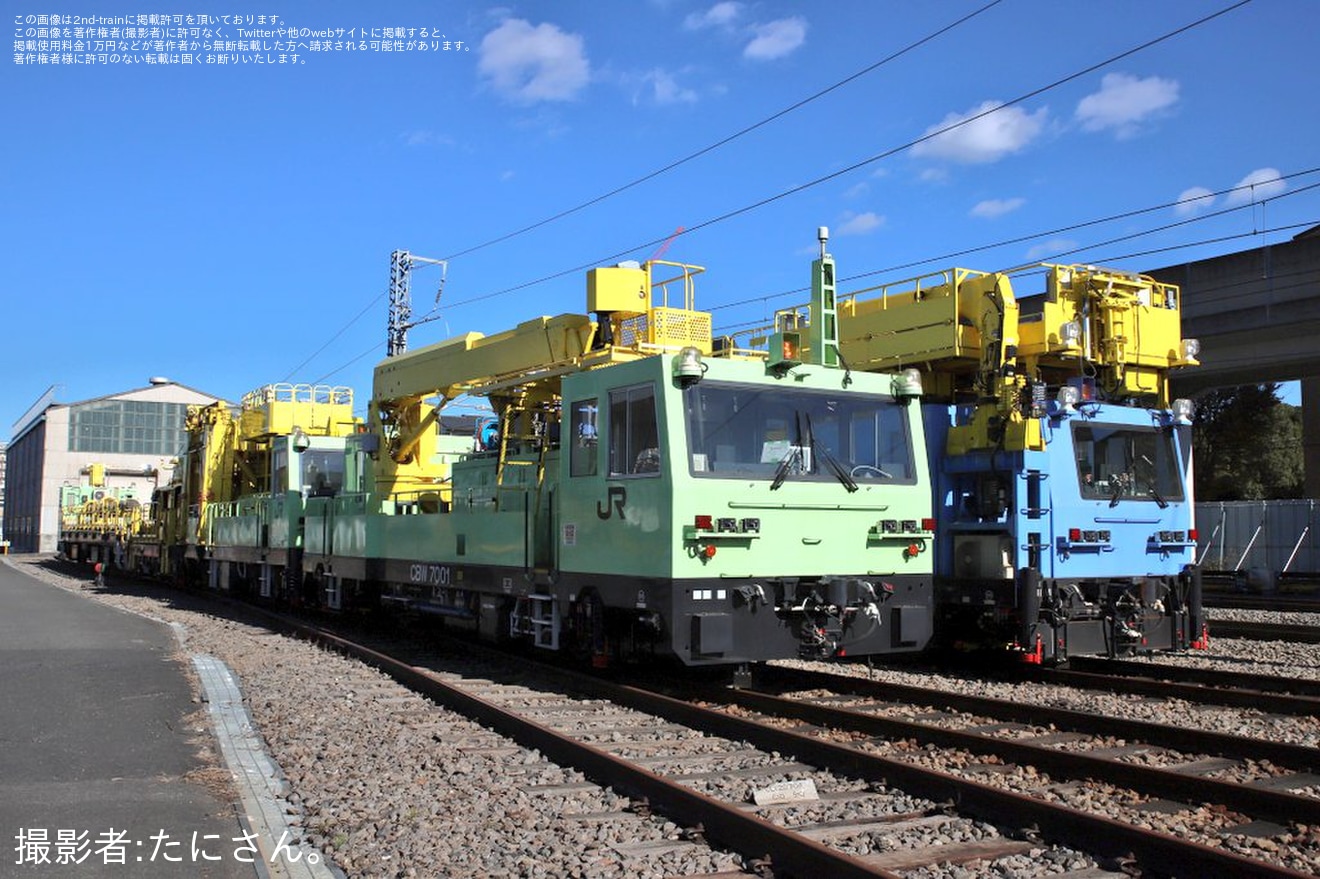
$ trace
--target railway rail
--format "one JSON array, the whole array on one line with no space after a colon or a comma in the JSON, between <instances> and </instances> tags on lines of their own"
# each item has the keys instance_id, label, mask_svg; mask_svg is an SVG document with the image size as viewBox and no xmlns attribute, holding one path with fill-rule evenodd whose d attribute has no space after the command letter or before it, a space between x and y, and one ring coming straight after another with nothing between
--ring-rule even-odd
<instances>
[{"instance_id":1,"label":"railway rail","mask_svg":"<svg viewBox=\"0 0 1320 879\"><path fill-rule=\"evenodd\" d=\"M1203 605L1209 609L1257 610L1285 612L1320 612L1320 595L1308 595L1281 593L1255 594L1207 590L1203 595ZM1223 622L1217 620L1217 625Z\"/></svg>"},{"instance_id":2,"label":"railway rail","mask_svg":"<svg viewBox=\"0 0 1320 879\"><path fill-rule=\"evenodd\" d=\"M1144 676L1130 664L1117 663L1114 671L1101 666L1079 663L1085 670L1074 668L1041 668L1023 669L1020 676L1024 679L1085 689L1115 692L1160 699L1179 699L1195 704L1250 708L1274 714L1308 716L1320 715L1320 697L1313 695L1295 695L1289 688L1311 690L1311 682L1265 675L1238 674L1235 687L1212 682L1212 676L1194 675L1201 683L1170 679L1178 672L1151 665Z\"/></svg>"},{"instance_id":3,"label":"railway rail","mask_svg":"<svg viewBox=\"0 0 1320 879\"><path fill-rule=\"evenodd\" d=\"M964 716L966 723L998 724L1002 728L1018 724L1045 728L1050 732L1065 732L1114 737L1191 754L1207 754L1235 760L1261 760L1307 772L1320 770L1320 748L1289 742L1206 730L1186 725L1173 725L1024 701L957 692L935 687L918 686L774 666L761 678L768 689L784 692L829 690L844 696L897 706L921 706L925 710Z\"/></svg>"},{"instance_id":4,"label":"railway rail","mask_svg":"<svg viewBox=\"0 0 1320 879\"><path fill-rule=\"evenodd\" d=\"M1275 694L1320 698L1320 679L1295 677L1262 673L1237 672L1220 669L1199 668L1162 663L1157 661L1123 660L1096 661L1080 658L1070 663L1071 670L1120 678L1157 679L1212 688L1241 689L1264 695ZM1263 705L1256 705L1263 710L1269 710Z\"/></svg>"},{"instance_id":5,"label":"railway rail","mask_svg":"<svg viewBox=\"0 0 1320 879\"><path fill-rule=\"evenodd\" d=\"M884 755L825 729L882 737L881 743L913 737L919 730L828 708L746 692L702 687L699 698L800 720L814 716L820 727L809 732L783 728L782 722L741 717L653 689L611 683L567 673L546 691L542 683L531 690L516 671L470 676L430 671L316 627L299 624L300 634L354 655L434 699L630 795L687 824L695 834L789 875L893 875L891 871L950 860L991 858L1025 851L1045 838L1113 862L1132 855L1145 869L1171 873L1190 871L1216 875L1303 875L1288 869L1039 798ZM825 819L789 829L754 814L737 796L750 777L777 785L801 788L804 781L832 793L834 801L874 800L891 786L937 803L954 803L963 819L1011 826L1010 837L918 852L857 854L823 845L821 839L851 839L881 830L899 834L945 818L938 809L889 809L859 818ZM1022 760L1069 777L1102 777L1160 796L1210 801L1269 821L1320 822L1320 799L1264 788L1257 789L988 737L963 738L925 726L919 734L946 747L963 747ZM702 740L699 753L662 753L693 736ZM601 728L599 708L616 705L645 716L607 714ZM1315 749L1308 749L1299 761L1312 766Z\"/></svg>"},{"instance_id":6,"label":"railway rail","mask_svg":"<svg viewBox=\"0 0 1320 879\"><path fill-rule=\"evenodd\" d=\"M1227 768L1228 760L1189 759L1164 768L1123 761L1125 756L1145 755L1160 749L1138 742L1119 747L1117 755L1063 750L1055 745L1073 743L1082 737L1045 732L1038 736L1045 743L1001 737L1000 733L1025 731L1025 726L1014 724L989 724L989 728L953 729L942 726L934 718L918 722L874 716L866 706L836 706L822 703L820 697L778 696L748 691L725 690L710 699L768 716L797 719L820 729L847 730L890 741L908 740L923 748L929 745L958 749L1044 770L1054 776L1079 781L1100 781L1187 804L1216 803L1234 811L1276 822L1314 822L1320 815L1320 798L1206 777L1197 773ZM1265 777L1265 785L1308 787L1320 781L1320 777L1304 773ZM999 764L983 764L983 771L996 772Z\"/></svg>"},{"instance_id":7,"label":"railway rail","mask_svg":"<svg viewBox=\"0 0 1320 879\"><path fill-rule=\"evenodd\" d=\"M1231 620L1220 620L1213 623L1212 632L1216 637L1231 638L1239 638L1262 641L1285 641L1303 643L1320 643L1320 626L1313 625L1272 623Z\"/></svg>"},{"instance_id":8,"label":"railway rail","mask_svg":"<svg viewBox=\"0 0 1320 879\"><path fill-rule=\"evenodd\" d=\"M806 699L777 700L772 695L712 689L677 695L639 686L623 686L560 671L537 671L532 682L525 662L503 658L455 669L453 657L436 658L433 646L363 645L357 639L273 614L280 628L296 624L302 636L361 658L402 683L563 765L635 798L642 813L652 810L687 828L679 840L654 840L638 848L710 844L738 852L748 869L784 875L882 875L946 862L1056 856L1090 877L1136 868L1158 873L1289 876L1313 874L1317 856L1298 854L1286 867L1223 849L1252 843L1202 837L1199 844L1136 826L1137 822L1169 828L1160 812L1180 811L1183 824L1201 822L1207 809L1170 803L1211 803L1222 833L1280 833L1286 824L1317 825L1317 798L1288 793L1319 765L1316 748L1104 718L1082 716L1129 740L1120 754L1070 753L1066 735L1084 720L1044 706L1007 702L992 712L986 702L920 702L975 715L981 730L943 730L948 718L932 717L906 728L842 704L833 682L813 726L791 712L808 710ZM748 792L801 787L813 784L820 796L806 804L753 805ZM998 777L1015 763L1039 779L1041 789L1005 789ZM1270 763L1255 784L1234 783L1227 761L1250 762ZM1182 751L1184 770L1141 766L1165 749ZM1032 737L1018 725L1051 724L1058 751ZM778 685L824 687L820 678L786 676ZM1058 800L1110 803L1098 815ZM917 704L918 694L888 685L889 696ZM1072 849L1089 853L1092 867L1079 867ZM636 815L600 815L600 821L638 820ZM1104 816L1107 808L1125 816L1121 822ZM1024 713L1019 721L1004 713L1012 708Z\"/></svg>"},{"instance_id":9,"label":"railway rail","mask_svg":"<svg viewBox=\"0 0 1320 879\"><path fill-rule=\"evenodd\" d=\"M1320 790L1320 777L1310 771L1320 765L1320 750L1307 746L1249 741L1239 737L1130 720L1115 724L1117 719L1057 709L1026 710L1012 701L956 695L942 691L856 683L830 675L807 675L797 678L797 685L826 684L827 689L787 690L777 694L733 690L711 695L712 700L774 716L792 718L820 727L854 731L890 740L905 739L922 746L953 748L1041 769L1061 778L1098 780L1184 803L1213 802L1255 817L1278 822L1310 821L1320 813L1320 798L1287 792L1294 789ZM891 709L909 710L911 705L923 706L922 714L908 719L884 714Z\"/></svg>"}]
</instances>

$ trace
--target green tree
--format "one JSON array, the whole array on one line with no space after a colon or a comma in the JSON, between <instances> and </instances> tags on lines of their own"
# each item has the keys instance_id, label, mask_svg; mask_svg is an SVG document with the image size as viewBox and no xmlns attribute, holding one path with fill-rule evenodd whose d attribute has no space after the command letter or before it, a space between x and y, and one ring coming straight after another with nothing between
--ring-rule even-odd
<instances>
[{"instance_id":1,"label":"green tree","mask_svg":"<svg viewBox=\"0 0 1320 879\"><path fill-rule=\"evenodd\" d=\"M1193 436L1196 500L1203 501L1257 500L1302 497L1304 473L1300 409L1282 402L1278 395L1278 383L1263 383L1215 390L1198 400Z\"/></svg>"}]
</instances>

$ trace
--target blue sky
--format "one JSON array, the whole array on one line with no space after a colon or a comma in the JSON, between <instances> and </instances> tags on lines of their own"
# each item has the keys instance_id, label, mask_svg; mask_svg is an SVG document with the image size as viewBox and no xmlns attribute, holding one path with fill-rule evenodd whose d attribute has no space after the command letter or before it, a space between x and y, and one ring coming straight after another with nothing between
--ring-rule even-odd
<instances>
[{"instance_id":1,"label":"blue sky","mask_svg":"<svg viewBox=\"0 0 1320 879\"><path fill-rule=\"evenodd\" d=\"M864 70L987 5L985 0L826 2L566 2L495 5L437 2L256 4L237 0L207 13L232 17L211 38L240 41L238 16L277 16L279 26L383 36L387 27L440 49L325 51L326 39L301 36L293 63L207 63L204 45L191 64L27 64L50 52L26 17L64 11L50 4L8 3L14 45L0 75L8 118L3 146L0 283L5 305L0 435L52 384L64 403L140 386L157 374L232 399L273 380L350 384L365 411L372 367L383 355L390 251L450 259L438 320L413 329L411 348L470 330L494 332L536 315L584 310L584 266L648 257L681 226L665 258L704 265L697 306L714 310L716 329L748 325L801 298L814 252L816 226L829 225L843 291L953 265L992 271L1040 259L1100 262L1135 271L1285 240L1320 218L1320 121L1315 95L1320 63L1314 44L1320 9L1313 0L1258 0L1111 63L1083 71L1232 5L1232 0L1004 0L889 62ZM159 0L146 9L81 0L75 15L201 14L206 5ZM433 268L413 274L414 310L429 310L440 274ZM676 167L533 230L491 243L699 153ZM940 129L1002 105L1001 109L940 135Z\"/></svg>"}]
</instances>

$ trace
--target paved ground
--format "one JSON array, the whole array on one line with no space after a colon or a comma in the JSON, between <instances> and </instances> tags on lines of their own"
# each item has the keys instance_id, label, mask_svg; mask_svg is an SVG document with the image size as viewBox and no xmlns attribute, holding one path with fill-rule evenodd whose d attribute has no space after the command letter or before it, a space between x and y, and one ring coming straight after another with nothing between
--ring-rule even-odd
<instances>
[{"instance_id":1,"label":"paved ground","mask_svg":"<svg viewBox=\"0 0 1320 879\"><path fill-rule=\"evenodd\" d=\"M232 792L214 792L214 778L228 778L226 772L206 772L216 758L204 763L198 753L212 750L206 716L195 715L199 707L169 628L36 581L0 563L0 838L0 877L254 877L258 869L240 859L252 858L234 808Z\"/></svg>"}]
</instances>

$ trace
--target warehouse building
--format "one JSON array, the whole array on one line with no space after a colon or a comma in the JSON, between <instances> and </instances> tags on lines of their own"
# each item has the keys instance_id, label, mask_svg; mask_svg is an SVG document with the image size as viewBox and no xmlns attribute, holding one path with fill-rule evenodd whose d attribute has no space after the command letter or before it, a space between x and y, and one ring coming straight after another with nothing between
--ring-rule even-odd
<instances>
[{"instance_id":1,"label":"warehouse building","mask_svg":"<svg viewBox=\"0 0 1320 879\"><path fill-rule=\"evenodd\" d=\"M184 424L187 407L215 403L219 398L163 378L151 378L148 386L69 404L55 402L53 387L34 403L16 425L6 450L3 485L5 489L3 535L12 552L56 552L59 534L61 498L67 488L89 483L93 464L105 487L149 502L153 489L170 481L176 457L185 444Z\"/></svg>"},{"instance_id":2,"label":"warehouse building","mask_svg":"<svg viewBox=\"0 0 1320 879\"><path fill-rule=\"evenodd\" d=\"M7 549L7 546L3 544L3 533L5 494L5 478L7 447L7 443L0 440L0 549Z\"/></svg>"}]
</instances>

